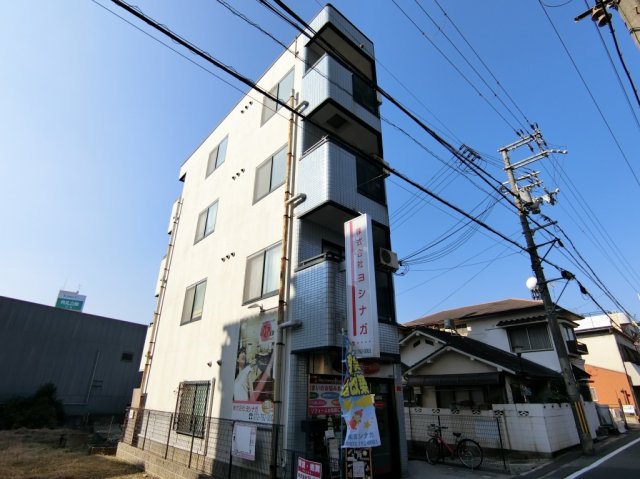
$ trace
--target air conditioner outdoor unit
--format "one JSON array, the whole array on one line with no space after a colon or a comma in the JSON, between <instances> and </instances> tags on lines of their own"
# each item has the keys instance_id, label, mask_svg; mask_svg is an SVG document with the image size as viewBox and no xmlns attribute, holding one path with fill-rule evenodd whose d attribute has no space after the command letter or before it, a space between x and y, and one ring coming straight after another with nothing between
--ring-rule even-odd
<instances>
[{"instance_id":1,"label":"air conditioner outdoor unit","mask_svg":"<svg viewBox=\"0 0 640 479\"><path fill-rule=\"evenodd\" d=\"M384 248L379 248L378 254L378 258L379 264L387 268L395 271L399 269L399 264L397 255L395 252L388 250Z\"/></svg>"}]
</instances>

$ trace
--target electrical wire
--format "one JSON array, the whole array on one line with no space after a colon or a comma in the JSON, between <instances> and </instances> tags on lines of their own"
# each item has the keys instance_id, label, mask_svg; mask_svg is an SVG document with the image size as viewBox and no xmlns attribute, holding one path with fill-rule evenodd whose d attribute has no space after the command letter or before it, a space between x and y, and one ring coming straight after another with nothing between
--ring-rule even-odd
<instances>
[{"instance_id":1,"label":"electrical wire","mask_svg":"<svg viewBox=\"0 0 640 479\"><path fill-rule=\"evenodd\" d=\"M420 27L395 0L391 0L412 25L421 33L422 37L426 39L450 65L467 83L490 107L514 132L518 130L507 119L486 97L469 79L431 39Z\"/></svg>"},{"instance_id":2,"label":"electrical wire","mask_svg":"<svg viewBox=\"0 0 640 479\"><path fill-rule=\"evenodd\" d=\"M443 14L473 53L507 97L518 111L528 125L532 125L533 122L529 120L525 114L494 74L492 70L486 63L465 36L461 30L442 6L438 0L434 1Z\"/></svg>"},{"instance_id":3,"label":"electrical wire","mask_svg":"<svg viewBox=\"0 0 640 479\"><path fill-rule=\"evenodd\" d=\"M111 0L111 1L170 38L190 51L260 93L290 112L324 132L330 133L319 124L289 105L284 101L260 87L254 82L218 60L208 53L202 50L144 14L121 0ZM526 252L526 248L489 225L480 221L462 209L431 191L392 167L385 165L385 169L414 187L434 198L440 203L453 210L519 249Z\"/></svg>"},{"instance_id":4,"label":"electrical wire","mask_svg":"<svg viewBox=\"0 0 640 479\"><path fill-rule=\"evenodd\" d=\"M435 20L417 0L414 0L417 6L432 23L455 50L476 75L489 90L493 95L511 115L516 122L526 131L528 127L528 125L522 123L522 121L514 114L512 110L489 84L481 74L451 39L442 28ZM434 41L430 40L430 41L433 45ZM439 52L444 53L438 49ZM395 3L395 0L391 0Z\"/></svg>"},{"instance_id":5,"label":"electrical wire","mask_svg":"<svg viewBox=\"0 0 640 479\"><path fill-rule=\"evenodd\" d=\"M636 183L640 188L640 180L637 175L618 140L598 103L595 98L585 79L568 49L551 18L546 10L544 5L541 0L538 0L539 4L543 11L543 12L564 49L579 77L601 117L627 166L632 175Z\"/></svg>"}]
</instances>

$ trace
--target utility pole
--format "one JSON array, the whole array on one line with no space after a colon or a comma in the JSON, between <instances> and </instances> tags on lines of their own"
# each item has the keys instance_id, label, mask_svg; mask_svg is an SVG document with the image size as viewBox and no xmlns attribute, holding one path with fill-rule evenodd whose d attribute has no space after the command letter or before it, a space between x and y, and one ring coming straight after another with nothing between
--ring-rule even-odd
<instances>
[{"instance_id":1,"label":"utility pole","mask_svg":"<svg viewBox=\"0 0 640 479\"><path fill-rule=\"evenodd\" d=\"M617 7L620 14L628 30L636 44L637 47L640 48L640 0L619 0Z\"/></svg>"},{"instance_id":2,"label":"utility pole","mask_svg":"<svg viewBox=\"0 0 640 479\"><path fill-rule=\"evenodd\" d=\"M638 48L640 48L640 0L595 0L594 6L578 15L574 19L576 22L590 16L593 21L601 28L610 23L612 17L611 13L607 13L607 8L613 9L617 9L621 17Z\"/></svg>"},{"instance_id":3,"label":"utility pole","mask_svg":"<svg viewBox=\"0 0 640 479\"><path fill-rule=\"evenodd\" d=\"M567 348L561 332L556 313L556 307L552 300L544 273L541 260L534 239L528 216L530 211L538 212L541 202L546 201L553 204L556 191L547 194L540 198L534 198L531 194L532 186L519 187L518 182L526 179L533 180L533 185L538 187L541 183L537 178L537 172L516 179L514 172L515 170L547 157L553 153L566 153L566 151L548 149L537 126L533 134L521 137L518 141L499 149L503 159L504 166L515 201L532 266L546 314L552 339L559 361L562 375L570 402L576 427L583 453L587 455L594 455L593 443L586 417L568 355ZM512 164L509 156L510 152L527 145L533 151L530 143L535 143L540 150L538 153Z\"/></svg>"}]
</instances>

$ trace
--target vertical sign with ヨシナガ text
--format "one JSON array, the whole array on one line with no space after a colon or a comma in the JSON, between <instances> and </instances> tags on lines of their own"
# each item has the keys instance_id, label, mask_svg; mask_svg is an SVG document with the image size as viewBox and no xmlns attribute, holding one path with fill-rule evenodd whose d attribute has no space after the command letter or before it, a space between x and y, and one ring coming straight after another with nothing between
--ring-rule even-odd
<instances>
[{"instance_id":1,"label":"vertical sign with \u30e8\u30b7\u30ca\u30ac text","mask_svg":"<svg viewBox=\"0 0 640 479\"><path fill-rule=\"evenodd\" d=\"M366 213L345 223L345 257L346 267L348 335L353 345L354 354L359 358L379 357L380 353L378 329L378 318L376 294L374 256L372 237L371 220Z\"/></svg>"}]
</instances>

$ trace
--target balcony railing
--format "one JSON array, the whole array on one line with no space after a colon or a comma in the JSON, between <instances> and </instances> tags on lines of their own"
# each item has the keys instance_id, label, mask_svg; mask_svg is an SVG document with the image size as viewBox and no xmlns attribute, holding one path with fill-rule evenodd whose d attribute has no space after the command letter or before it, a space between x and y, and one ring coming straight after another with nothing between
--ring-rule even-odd
<instances>
[{"instance_id":1,"label":"balcony railing","mask_svg":"<svg viewBox=\"0 0 640 479\"><path fill-rule=\"evenodd\" d=\"M587 345L576 340L570 340L566 341L568 353L578 355L588 355L588 349Z\"/></svg>"}]
</instances>

